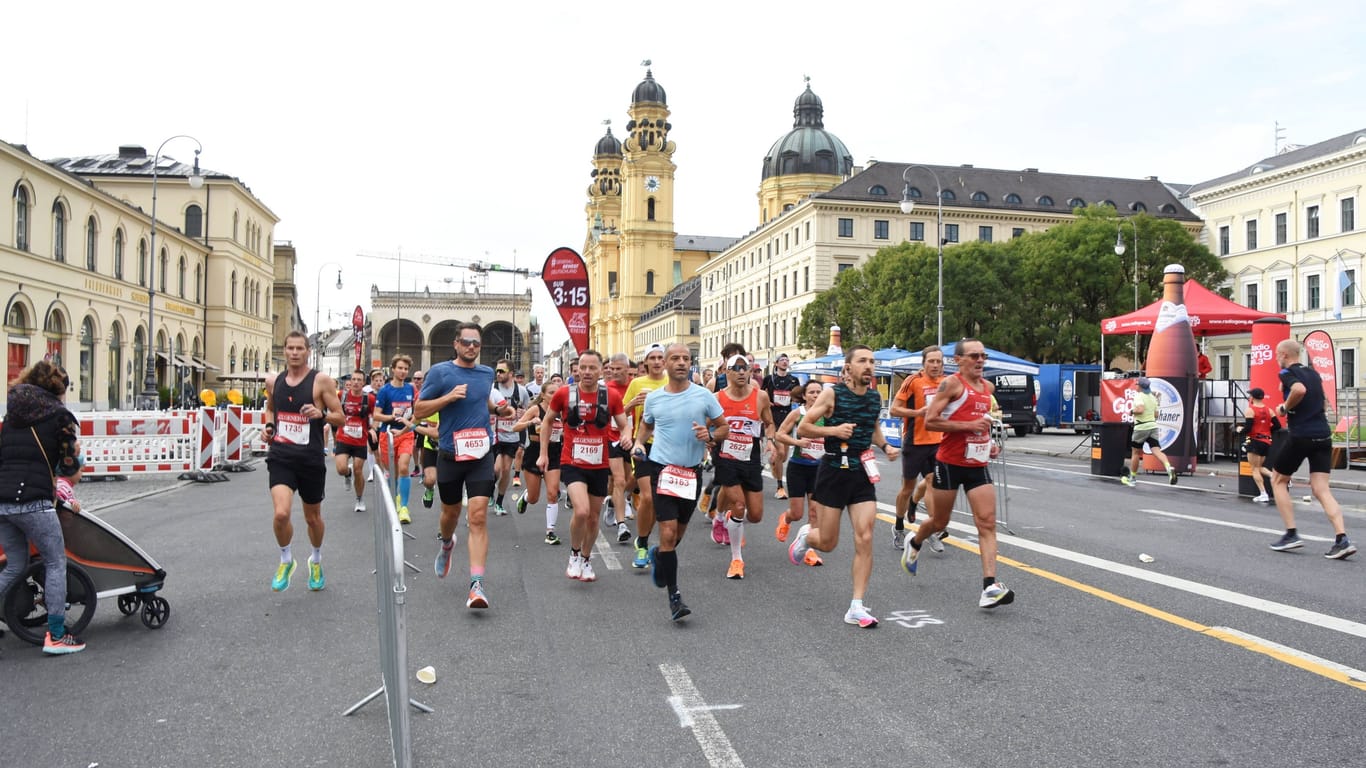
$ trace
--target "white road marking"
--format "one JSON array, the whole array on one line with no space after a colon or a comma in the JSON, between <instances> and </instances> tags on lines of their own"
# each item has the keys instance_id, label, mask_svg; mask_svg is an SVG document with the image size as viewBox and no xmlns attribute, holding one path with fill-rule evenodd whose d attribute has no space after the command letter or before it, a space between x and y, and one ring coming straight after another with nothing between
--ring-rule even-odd
<instances>
[{"instance_id":1,"label":"white road marking","mask_svg":"<svg viewBox=\"0 0 1366 768\"><path fill-rule=\"evenodd\" d=\"M1155 509L1148 509L1144 508L1137 511L1156 515L1243 530L1277 536L1284 533L1283 529L1275 529L1195 516ZM1334 538L1300 534L1301 538L1308 541L1331 542L1335 540Z\"/></svg>"},{"instance_id":2,"label":"white road marking","mask_svg":"<svg viewBox=\"0 0 1366 768\"><path fill-rule=\"evenodd\" d=\"M713 768L743 768L743 763L712 713L716 710L738 709L741 705L708 705L703 699L687 672L681 665L665 663L658 666L673 695L667 700L679 718L680 727L691 729L709 765Z\"/></svg>"},{"instance_id":3,"label":"white road marking","mask_svg":"<svg viewBox=\"0 0 1366 768\"><path fill-rule=\"evenodd\" d=\"M1345 665L1310 654L1306 652L1228 627L1213 627L1213 629L1245 639L1312 663L1326 667L1337 671L1356 681L1366 682L1366 671L1359 670Z\"/></svg>"},{"instance_id":4,"label":"white road marking","mask_svg":"<svg viewBox=\"0 0 1366 768\"><path fill-rule=\"evenodd\" d=\"M594 550L597 557L607 568L610 571L620 570L622 567L621 563L616 553L599 530Z\"/></svg>"}]
</instances>

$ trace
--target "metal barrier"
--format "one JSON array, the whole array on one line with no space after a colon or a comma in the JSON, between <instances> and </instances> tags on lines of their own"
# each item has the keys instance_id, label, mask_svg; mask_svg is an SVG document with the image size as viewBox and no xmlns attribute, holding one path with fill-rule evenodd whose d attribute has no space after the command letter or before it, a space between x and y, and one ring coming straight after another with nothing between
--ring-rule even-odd
<instances>
[{"instance_id":1,"label":"metal barrier","mask_svg":"<svg viewBox=\"0 0 1366 768\"><path fill-rule=\"evenodd\" d=\"M409 697L408 690L406 634L406 587L403 562L403 532L397 514L386 473L371 459L366 462L374 501L373 509L376 594L377 602L381 687L343 712L343 716L351 715L382 694L386 701L394 767L407 768L412 765L410 713L405 703L423 712L432 713L433 709Z\"/></svg>"}]
</instances>

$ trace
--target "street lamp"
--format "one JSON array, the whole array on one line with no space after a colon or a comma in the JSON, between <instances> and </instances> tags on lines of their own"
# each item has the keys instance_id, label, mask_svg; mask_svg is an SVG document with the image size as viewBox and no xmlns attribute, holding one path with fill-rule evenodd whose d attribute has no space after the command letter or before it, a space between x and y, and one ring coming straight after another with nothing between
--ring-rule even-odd
<instances>
[{"instance_id":1,"label":"street lamp","mask_svg":"<svg viewBox=\"0 0 1366 768\"><path fill-rule=\"evenodd\" d=\"M148 257L148 325L147 354L143 392L139 394L139 407L144 410L157 410L159 406L159 397L156 389L155 370L156 337L154 320L155 270L157 255L155 242L157 227L157 187L161 152L167 143L176 139L188 139L196 143L196 148L192 172L188 179L188 183L191 189L200 189L205 181L199 170L199 156L202 150L202 144L192 136L184 135L177 135L164 140L157 150L152 167L152 197L150 243L150 251Z\"/></svg>"},{"instance_id":2,"label":"street lamp","mask_svg":"<svg viewBox=\"0 0 1366 768\"><path fill-rule=\"evenodd\" d=\"M314 331L318 342L314 351L314 367L319 367L321 360L321 349L322 339L320 323L321 283L321 277L323 270L330 266L338 267L336 289L340 291L343 287L341 276L341 265L334 262L327 262L319 267L316 280L315 325Z\"/></svg>"},{"instance_id":3,"label":"street lamp","mask_svg":"<svg viewBox=\"0 0 1366 768\"><path fill-rule=\"evenodd\" d=\"M1134 310L1138 312L1139 306L1138 285L1139 287L1138 273L1139 269L1137 229L1136 224L1133 219L1128 219L1133 231L1134 247L1134 267L1133 274ZM1118 256L1123 256L1126 252L1126 247L1122 239L1122 228L1123 220L1120 220L1117 227L1117 236L1113 252ZM1139 333L1135 329L1134 342L1134 368L1139 370Z\"/></svg>"},{"instance_id":4,"label":"street lamp","mask_svg":"<svg viewBox=\"0 0 1366 768\"><path fill-rule=\"evenodd\" d=\"M902 212L909 215L914 208L915 202L911 195L910 172L913 168L921 168L931 173L936 183L937 215L937 241L938 261L937 278L938 294L937 317L937 344L943 347L943 317L944 307L943 284L943 250L942 215L942 187L936 172L924 165L913 164L906 167L903 173L903 180L905 184L903 191L903 197L900 204Z\"/></svg>"}]
</instances>

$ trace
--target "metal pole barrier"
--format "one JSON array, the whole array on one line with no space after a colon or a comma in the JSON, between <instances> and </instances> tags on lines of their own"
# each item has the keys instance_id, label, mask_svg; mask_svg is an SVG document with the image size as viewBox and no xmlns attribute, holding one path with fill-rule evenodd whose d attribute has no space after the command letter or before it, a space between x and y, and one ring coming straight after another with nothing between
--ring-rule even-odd
<instances>
[{"instance_id":1,"label":"metal pole barrier","mask_svg":"<svg viewBox=\"0 0 1366 768\"><path fill-rule=\"evenodd\" d=\"M397 506L398 490L398 476L395 447L395 433L390 429L386 434L387 438L384 442L386 446L387 464L391 473L386 484L391 499ZM405 529L401 529L401 535L410 540L416 540L416 536L410 533ZM418 568L405 561L403 562L416 573L420 572Z\"/></svg>"},{"instance_id":2,"label":"metal pole barrier","mask_svg":"<svg viewBox=\"0 0 1366 768\"><path fill-rule=\"evenodd\" d=\"M997 525L1011 535L1017 535L1009 528L1008 515L1008 490L1006 464L1006 440L1007 426L999 420L993 419L992 434L1000 448L997 457L991 460L993 479L996 492L996 513Z\"/></svg>"},{"instance_id":3,"label":"metal pole barrier","mask_svg":"<svg viewBox=\"0 0 1366 768\"><path fill-rule=\"evenodd\" d=\"M373 485L372 492L376 499L374 516L375 577L379 644L379 657L382 686L343 712L343 716L349 716L383 694L386 702L394 766L398 768L408 768L412 765L411 746L411 728L408 705L427 713L435 712L432 708L408 697L406 632L406 585L402 566L403 546L396 508L386 490L390 484L382 469L372 464L367 465Z\"/></svg>"}]
</instances>

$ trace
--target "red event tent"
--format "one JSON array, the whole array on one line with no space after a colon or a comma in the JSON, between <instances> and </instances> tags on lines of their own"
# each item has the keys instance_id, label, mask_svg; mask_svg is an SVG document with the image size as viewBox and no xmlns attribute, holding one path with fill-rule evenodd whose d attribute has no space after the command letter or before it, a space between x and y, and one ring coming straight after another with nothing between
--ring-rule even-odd
<instances>
[{"instance_id":1,"label":"red event tent","mask_svg":"<svg viewBox=\"0 0 1366 768\"><path fill-rule=\"evenodd\" d=\"M1196 337L1250 332L1254 321L1263 318L1284 318L1283 314L1270 313L1252 309L1229 300L1207 289L1194 280L1187 280L1184 285L1184 300L1193 333ZM1144 308L1127 314L1102 320L1101 327L1103 335L1151 334L1162 303L1160 300Z\"/></svg>"}]
</instances>

